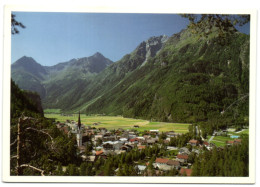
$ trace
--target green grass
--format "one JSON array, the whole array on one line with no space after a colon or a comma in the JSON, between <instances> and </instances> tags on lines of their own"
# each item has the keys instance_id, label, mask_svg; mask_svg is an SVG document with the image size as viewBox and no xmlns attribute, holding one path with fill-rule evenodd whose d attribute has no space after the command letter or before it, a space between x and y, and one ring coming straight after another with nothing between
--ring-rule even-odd
<instances>
[{"instance_id":1,"label":"green grass","mask_svg":"<svg viewBox=\"0 0 260 187\"><path fill-rule=\"evenodd\" d=\"M210 142L213 143L218 147L224 147L226 144L226 142L215 141L213 140Z\"/></svg>"},{"instance_id":2,"label":"green grass","mask_svg":"<svg viewBox=\"0 0 260 187\"><path fill-rule=\"evenodd\" d=\"M238 135L247 134L248 136L249 132L249 129L243 129L243 131L235 132L228 132L228 134L234 135Z\"/></svg>"},{"instance_id":3,"label":"green grass","mask_svg":"<svg viewBox=\"0 0 260 187\"><path fill-rule=\"evenodd\" d=\"M155 129L159 130L161 132L170 131L174 131L178 133L184 133L188 132L188 127L190 124L173 123L157 122L150 122L146 120L137 119L129 118L125 118L121 116L87 116L82 114L81 116L81 120L82 124L92 126L94 122L95 123L99 123L100 124L94 127L99 128L103 127L109 129L109 130L121 128L126 129L135 129L138 131L150 130ZM55 118L57 121L64 122L68 119L77 121L78 119L78 114L73 114L73 116L60 116L62 115L52 113L52 114L45 113L45 117L50 118ZM134 124L139 126L139 128L133 128Z\"/></svg>"},{"instance_id":4,"label":"green grass","mask_svg":"<svg viewBox=\"0 0 260 187\"><path fill-rule=\"evenodd\" d=\"M211 142L209 143L214 143L215 145L219 147L220 146L225 146L226 145L226 141L234 140L234 138L230 138L229 134L226 138L226 136L215 136ZM210 139L210 137L207 138Z\"/></svg>"},{"instance_id":5,"label":"green grass","mask_svg":"<svg viewBox=\"0 0 260 187\"><path fill-rule=\"evenodd\" d=\"M234 140L228 136L227 137L223 136L215 136L213 140L217 141L224 142L231 140Z\"/></svg>"},{"instance_id":6,"label":"green grass","mask_svg":"<svg viewBox=\"0 0 260 187\"><path fill-rule=\"evenodd\" d=\"M60 114L61 113L61 109L45 109L44 112L46 114Z\"/></svg>"}]
</instances>

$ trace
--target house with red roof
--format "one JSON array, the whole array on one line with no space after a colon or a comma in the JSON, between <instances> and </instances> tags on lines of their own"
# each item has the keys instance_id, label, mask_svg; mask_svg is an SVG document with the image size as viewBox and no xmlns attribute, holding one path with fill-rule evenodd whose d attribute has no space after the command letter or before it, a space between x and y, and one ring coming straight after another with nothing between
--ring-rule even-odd
<instances>
[{"instance_id":1,"label":"house with red roof","mask_svg":"<svg viewBox=\"0 0 260 187\"><path fill-rule=\"evenodd\" d=\"M227 146L228 145L234 145L241 144L242 140L240 139L234 139L236 140L232 140L226 141Z\"/></svg>"},{"instance_id":2,"label":"house with red roof","mask_svg":"<svg viewBox=\"0 0 260 187\"><path fill-rule=\"evenodd\" d=\"M146 148L146 146L144 145L138 145L138 150L142 150Z\"/></svg>"},{"instance_id":3,"label":"house with red roof","mask_svg":"<svg viewBox=\"0 0 260 187\"><path fill-rule=\"evenodd\" d=\"M195 146L199 145L199 141L194 139L193 139L189 141L189 144L193 146Z\"/></svg>"},{"instance_id":4,"label":"house with red roof","mask_svg":"<svg viewBox=\"0 0 260 187\"><path fill-rule=\"evenodd\" d=\"M101 157L105 159L107 158L107 157L103 150L99 150L101 151L96 151L95 155L97 156L95 157Z\"/></svg>"},{"instance_id":5,"label":"house with red roof","mask_svg":"<svg viewBox=\"0 0 260 187\"><path fill-rule=\"evenodd\" d=\"M191 176L192 172L192 169L182 168L181 167L180 174L182 176Z\"/></svg>"},{"instance_id":6,"label":"house with red roof","mask_svg":"<svg viewBox=\"0 0 260 187\"><path fill-rule=\"evenodd\" d=\"M154 167L159 169L162 170L166 171L170 170L174 168L179 169L180 165L180 162L175 160L171 160L166 158L156 158L155 163L153 165Z\"/></svg>"},{"instance_id":7,"label":"house with red roof","mask_svg":"<svg viewBox=\"0 0 260 187\"><path fill-rule=\"evenodd\" d=\"M188 157L188 155L184 154L178 154L177 157L176 161L177 160L178 161L182 164L187 163Z\"/></svg>"},{"instance_id":8,"label":"house with red roof","mask_svg":"<svg viewBox=\"0 0 260 187\"><path fill-rule=\"evenodd\" d=\"M139 139L137 138L133 138L128 141L131 143L138 144L139 143Z\"/></svg>"}]
</instances>

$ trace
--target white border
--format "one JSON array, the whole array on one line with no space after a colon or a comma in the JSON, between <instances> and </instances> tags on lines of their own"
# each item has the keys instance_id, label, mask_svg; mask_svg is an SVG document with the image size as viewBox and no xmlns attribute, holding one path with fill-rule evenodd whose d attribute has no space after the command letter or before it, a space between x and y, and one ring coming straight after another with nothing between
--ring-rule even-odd
<instances>
[{"instance_id":1,"label":"white border","mask_svg":"<svg viewBox=\"0 0 260 187\"><path fill-rule=\"evenodd\" d=\"M145 8L136 6L135 7L127 6L116 7L114 6L95 6L91 7L65 6L61 7L53 6L31 6L27 5L15 6L10 5L5 7L4 22L4 60L3 83L3 143L2 180L6 182L87 182L94 183L92 182L103 183L212 183L216 184L220 183L231 184L244 184L255 183L255 151L256 147L255 142L255 107L256 65L256 10L241 10L213 9L202 10L194 9L180 9L176 10L170 7ZM46 12L86 12L131 13L208 13L247 14L251 14L250 29L250 131L250 144L249 148L250 156L249 169L250 177L54 177L50 176L42 177L24 177L10 176L10 161L9 163L10 155L10 128L8 124L10 124L10 79L11 45L10 21L11 17L11 11L23 11Z\"/></svg>"}]
</instances>

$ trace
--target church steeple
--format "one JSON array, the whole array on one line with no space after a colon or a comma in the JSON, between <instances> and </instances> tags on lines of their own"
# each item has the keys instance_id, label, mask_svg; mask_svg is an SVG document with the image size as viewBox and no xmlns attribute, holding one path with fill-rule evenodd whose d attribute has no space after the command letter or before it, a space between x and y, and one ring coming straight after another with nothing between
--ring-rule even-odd
<instances>
[{"instance_id":1,"label":"church steeple","mask_svg":"<svg viewBox=\"0 0 260 187\"><path fill-rule=\"evenodd\" d=\"M79 147L82 146L82 134L81 125L80 114L80 110L79 113L78 119L77 130L77 136L76 134L77 138L77 144Z\"/></svg>"},{"instance_id":2,"label":"church steeple","mask_svg":"<svg viewBox=\"0 0 260 187\"><path fill-rule=\"evenodd\" d=\"M78 127L79 131L81 128L81 124L80 115L80 111L79 111L78 123Z\"/></svg>"}]
</instances>

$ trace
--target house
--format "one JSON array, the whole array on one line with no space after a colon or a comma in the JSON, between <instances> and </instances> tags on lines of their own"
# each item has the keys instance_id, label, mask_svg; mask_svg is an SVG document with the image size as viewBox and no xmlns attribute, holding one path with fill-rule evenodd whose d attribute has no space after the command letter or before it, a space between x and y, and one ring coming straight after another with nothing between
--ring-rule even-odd
<instances>
[{"instance_id":1,"label":"house","mask_svg":"<svg viewBox=\"0 0 260 187\"><path fill-rule=\"evenodd\" d=\"M207 142L205 140L203 143L203 146L208 147L211 145Z\"/></svg>"},{"instance_id":2,"label":"house","mask_svg":"<svg viewBox=\"0 0 260 187\"><path fill-rule=\"evenodd\" d=\"M171 138L176 137L182 134L180 133L176 133L173 131L168 131L170 132L166 132L167 137Z\"/></svg>"},{"instance_id":3,"label":"house","mask_svg":"<svg viewBox=\"0 0 260 187\"><path fill-rule=\"evenodd\" d=\"M149 135L143 135L143 138L146 140L151 138L151 136Z\"/></svg>"},{"instance_id":4,"label":"house","mask_svg":"<svg viewBox=\"0 0 260 187\"><path fill-rule=\"evenodd\" d=\"M96 151L96 154L95 152L96 159L100 158L100 157L104 159L108 158L107 157L107 156L104 152L103 150L99 150L101 151Z\"/></svg>"},{"instance_id":5,"label":"house","mask_svg":"<svg viewBox=\"0 0 260 187\"><path fill-rule=\"evenodd\" d=\"M129 140L125 138L120 138L119 141L121 141L125 143Z\"/></svg>"},{"instance_id":6,"label":"house","mask_svg":"<svg viewBox=\"0 0 260 187\"><path fill-rule=\"evenodd\" d=\"M193 152L197 154L201 153L200 152L200 150L198 149L192 149L192 153Z\"/></svg>"},{"instance_id":7,"label":"house","mask_svg":"<svg viewBox=\"0 0 260 187\"><path fill-rule=\"evenodd\" d=\"M138 144L139 143L139 139L137 138L132 138L134 139L130 139L129 142L134 144Z\"/></svg>"},{"instance_id":8,"label":"house","mask_svg":"<svg viewBox=\"0 0 260 187\"><path fill-rule=\"evenodd\" d=\"M124 132L121 136L121 138L126 138L128 141L129 137L129 133L128 132Z\"/></svg>"},{"instance_id":9,"label":"house","mask_svg":"<svg viewBox=\"0 0 260 187\"><path fill-rule=\"evenodd\" d=\"M146 146L144 145L139 145L138 148L138 150L142 150L146 148Z\"/></svg>"},{"instance_id":10,"label":"house","mask_svg":"<svg viewBox=\"0 0 260 187\"><path fill-rule=\"evenodd\" d=\"M181 167L180 174L182 176L191 176L192 172L192 169L182 168Z\"/></svg>"},{"instance_id":11,"label":"house","mask_svg":"<svg viewBox=\"0 0 260 187\"><path fill-rule=\"evenodd\" d=\"M128 137L129 139L133 139L137 137L135 134L129 134Z\"/></svg>"},{"instance_id":12,"label":"house","mask_svg":"<svg viewBox=\"0 0 260 187\"><path fill-rule=\"evenodd\" d=\"M59 129L65 133L65 134L69 135L69 127L68 126L64 126Z\"/></svg>"},{"instance_id":13,"label":"house","mask_svg":"<svg viewBox=\"0 0 260 187\"><path fill-rule=\"evenodd\" d=\"M234 141L232 140L226 141L226 144L229 145L233 145L234 143Z\"/></svg>"},{"instance_id":14,"label":"house","mask_svg":"<svg viewBox=\"0 0 260 187\"><path fill-rule=\"evenodd\" d=\"M155 163L162 165L162 164L165 165L166 165L169 160L170 159L164 158L156 158Z\"/></svg>"},{"instance_id":15,"label":"house","mask_svg":"<svg viewBox=\"0 0 260 187\"><path fill-rule=\"evenodd\" d=\"M182 164L187 163L188 157L188 155L184 154L178 154L177 157L176 161L177 160L178 161Z\"/></svg>"},{"instance_id":16,"label":"house","mask_svg":"<svg viewBox=\"0 0 260 187\"><path fill-rule=\"evenodd\" d=\"M137 137L139 144L145 144L145 142L146 142L144 137L138 136L140 137Z\"/></svg>"},{"instance_id":17,"label":"house","mask_svg":"<svg viewBox=\"0 0 260 187\"><path fill-rule=\"evenodd\" d=\"M128 152L133 149L133 147L127 144L128 145L123 145L120 149L124 151Z\"/></svg>"},{"instance_id":18,"label":"house","mask_svg":"<svg viewBox=\"0 0 260 187\"><path fill-rule=\"evenodd\" d=\"M199 145L199 141L197 140L192 139L192 140L189 141L189 144L193 146L195 146Z\"/></svg>"},{"instance_id":19,"label":"house","mask_svg":"<svg viewBox=\"0 0 260 187\"><path fill-rule=\"evenodd\" d=\"M159 134L159 130L150 130L150 132L149 130L150 134L157 135Z\"/></svg>"},{"instance_id":20,"label":"house","mask_svg":"<svg viewBox=\"0 0 260 187\"><path fill-rule=\"evenodd\" d=\"M180 154L184 154L189 155L190 153L189 149L185 147L181 147L183 148L180 148L178 153Z\"/></svg>"},{"instance_id":21,"label":"house","mask_svg":"<svg viewBox=\"0 0 260 187\"><path fill-rule=\"evenodd\" d=\"M103 141L116 141L117 140L117 136L116 135L112 135L106 134L103 136Z\"/></svg>"},{"instance_id":22,"label":"house","mask_svg":"<svg viewBox=\"0 0 260 187\"><path fill-rule=\"evenodd\" d=\"M99 134L101 135L96 135L94 136L94 140L97 141L99 139L103 140L103 135Z\"/></svg>"},{"instance_id":23,"label":"house","mask_svg":"<svg viewBox=\"0 0 260 187\"><path fill-rule=\"evenodd\" d=\"M114 150L114 148L113 144L109 142L105 142L103 145L104 150Z\"/></svg>"},{"instance_id":24,"label":"house","mask_svg":"<svg viewBox=\"0 0 260 187\"><path fill-rule=\"evenodd\" d=\"M104 142L103 145L104 150L106 151L111 150L115 150L113 151L117 150L121 150L120 149L122 146L124 142L118 141L107 141L109 142Z\"/></svg>"},{"instance_id":25,"label":"house","mask_svg":"<svg viewBox=\"0 0 260 187\"><path fill-rule=\"evenodd\" d=\"M243 140L239 139L234 139L236 140L231 140L226 142L227 145L234 145L241 144L241 141Z\"/></svg>"},{"instance_id":26,"label":"house","mask_svg":"<svg viewBox=\"0 0 260 187\"><path fill-rule=\"evenodd\" d=\"M147 145L154 145L155 144L155 140L149 139L146 141Z\"/></svg>"},{"instance_id":27,"label":"house","mask_svg":"<svg viewBox=\"0 0 260 187\"><path fill-rule=\"evenodd\" d=\"M153 138L150 139L152 140L156 143L160 142L159 141L159 138L157 137Z\"/></svg>"},{"instance_id":28,"label":"house","mask_svg":"<svg viewBox=\"0 0 260 187\"><path fill-rule=\"evenodd\" d=\"M86 157L86 160L85 161L91 162L95 162L97 160L97 156L90 156Z\"/></svg>"},{"instance_id":29,"label":"house","mask_svg":"<svg viewBox=\"0 0 260 187\"><path fill-rule=\"evenodd\" d=\"M61 128L65 126L65 124L63 123L59 123L55 125L58 127L56 128Z\"/></svg>"},{"instance_id":30,"label":"house","mask_svg":"<svg viewBox=\"0 0 260 187\"><path fill-rule=\"evenodd\" d=\"M243 141L240 139L235 139L234 142L234 144L239 144Z\"/></svg>"},{"instance_id":31,"label":"house","mask_svg":"<svg viewBox=\"0 0 260 187\"><path fill-rule=\"evenodd\" d=\"M178 150L178 148L173 146L167 146L167 150Z\"/></svg>"},{"instance_id":32,"label":"house","mask_svg":"<svg viewBox=\"0 0 260 187\"><path fill-rule=\"evenodd\" d=\"M146 168L146 166L142 165L137 165L136 168L137 170L139 175L143 174Z\"/></svg>"},{"instance_id":33,"label":"house","mask_svg":"<svg viewBox=\"0 0 260 187\"><path fill-rule=\"evenodd\" d=\"M99 150L101 151L96 151L96 156L99 156L103 154L104 153L103 150Z\"/></svg>"},{"instance_id":34,"label":"house","mask_svg":"<svg viewBox=\"0 0 260 187\"><path fill-rule=\"evenodd\" d=\"M120 128L118 128L117 131L122 132L124 132L124 129Z\"/></svg>"},{"instance_id":35,"label":"house","mask_svg":"<svg viewBox=\"0 0 260 187\"><path fill-rule=\"evenodd\" d=\"M167 163L167 165L171 166L176 169L178 170L180 167L180 162L176 160L169 160Z\"/></svg>"},{"instance_id":36,"label":"house","mask_svg":"<svg viewBox=\"0 0 260 187\"><path fill-rule=\"evenodd\" d=\"M180 165L180 163L181 162L172 160L165 158L156 158L155 163L153 165L154 167L159 169L162 170L166 171L171 170L174 168L179 169Z\"/></svg>"}]
</instances>

